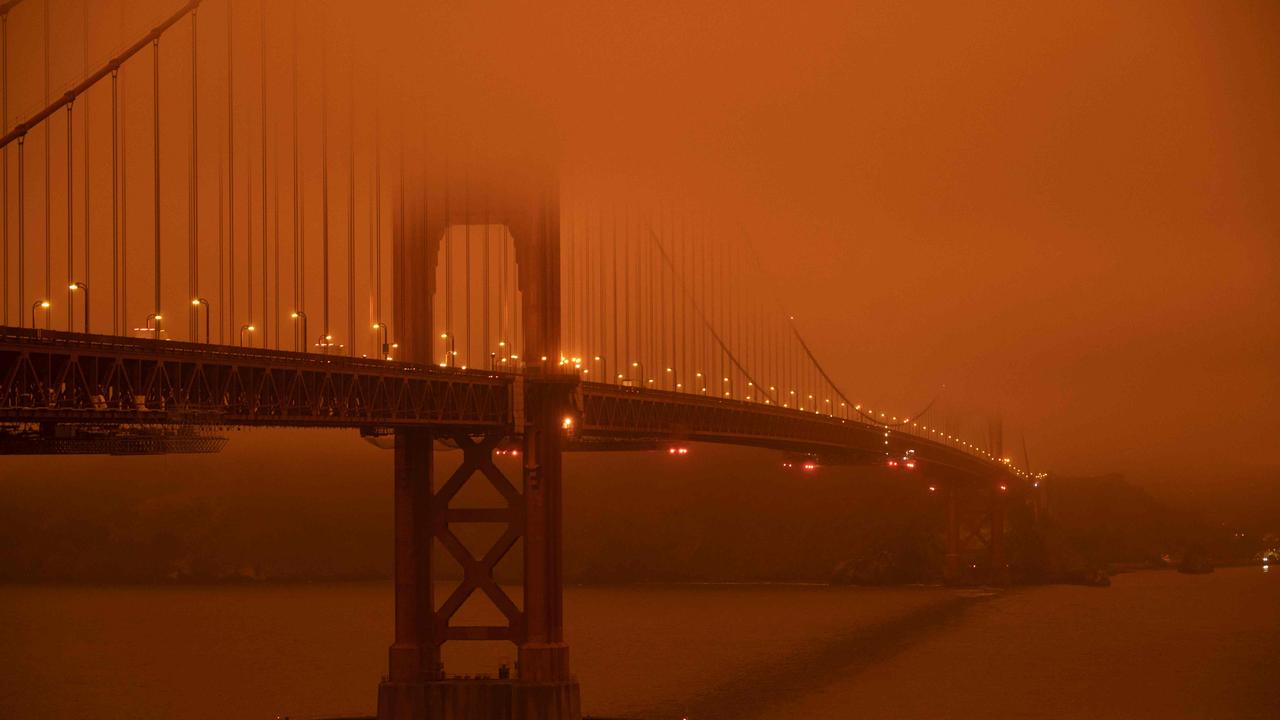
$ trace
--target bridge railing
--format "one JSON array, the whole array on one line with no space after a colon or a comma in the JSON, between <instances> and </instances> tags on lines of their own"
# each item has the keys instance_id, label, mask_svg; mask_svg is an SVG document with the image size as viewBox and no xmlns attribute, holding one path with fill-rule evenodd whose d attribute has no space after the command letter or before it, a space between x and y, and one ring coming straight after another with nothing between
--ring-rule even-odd
<instances>
[{"instance_id":1,"label":"bridge railing","mask_svg":"<svg viewBox=\"0 0 1280 720\"><path fill-rule=\"evenodd\" d=\"M504 427L510 424L511 377L498 374L357 358L190 343L136 339L0 327L0 422L72 422L360 427L374 425L444 425L481 428Z\"/></svg>"}]
</instances>

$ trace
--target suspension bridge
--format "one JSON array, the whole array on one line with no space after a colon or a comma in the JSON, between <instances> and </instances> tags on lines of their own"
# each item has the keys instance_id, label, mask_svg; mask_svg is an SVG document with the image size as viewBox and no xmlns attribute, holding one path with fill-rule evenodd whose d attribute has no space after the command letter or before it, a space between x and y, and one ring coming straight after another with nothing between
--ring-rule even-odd
<instances>
[{"instance_id":1,"label":"suspension bridge","mask_svg":"<svg viewBox=\"0 0 1280 720\"><path fill-rule=\"evenodd\" d=\"M578 718L580 701L563 637L561 557L562 454L573 450L686 453L690 443L710 442L775 449L782 469L802 474L833 464L881 466L946 502L946 577L1000 580L1007 567L1003 539L1004 508L1036 482L1004 457L998 432L974 439L936 406L914 414L869 407L844 392L818 360L775 295L747 233L686 199L601 178L571 178L549 155L513 151L448 121L450 108L387 70L412 64L405 48L388 50L360 40L361 23L412 22L408 6L365 17L344 6L311 13L295 1L192 0L150 17L130 15L130 4L12 0L0 6L3 67L3 303L0 327L0 453L216 452L216 430L231 426L350 428L395 445L395 633L378 699L379 718L473 717ZM515 677L464 680L447 675L440 649L447 642L507 640L519 648ZM455 625L455 613L476 592L491 600L505 622L488 626ZM480 523L506 528L488 551L477 557L458 540L457 526ZM462 578L447 597L435 597L436 543L462 568ZM504 498L500 507L456 507L455 496L469 482L487 483ZM524 577L516 594L497 583L493 568L519 545ZM462 463L448 478L435 478L434 452L461 451Z\"/></svg>"}]
</instances>

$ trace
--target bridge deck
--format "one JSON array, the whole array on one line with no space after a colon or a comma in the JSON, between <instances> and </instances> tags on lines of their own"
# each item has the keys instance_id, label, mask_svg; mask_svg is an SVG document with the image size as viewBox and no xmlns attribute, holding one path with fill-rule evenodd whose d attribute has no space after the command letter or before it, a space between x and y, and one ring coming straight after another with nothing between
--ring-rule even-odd
<instances>
[{"instance_id":1,"label":"bridge deck","mask_svg":"<svg viewBox=\"0 0 1280 720\"><path fill-rule=\"evenodd\" d=\"M322 354L0 327L0 423L46 423L311 427L368 427L435 426L466 430L514 429L516 374L452 368ZM601 443L638 441L726 443L817 454L823 463L872 463L913 450L920 461L979 478L1008 473L1004 465L946 444L869 423L750 402L597 383L580 383L583 413L576 432L584 441Z\"/></svg>"}]
</instances>

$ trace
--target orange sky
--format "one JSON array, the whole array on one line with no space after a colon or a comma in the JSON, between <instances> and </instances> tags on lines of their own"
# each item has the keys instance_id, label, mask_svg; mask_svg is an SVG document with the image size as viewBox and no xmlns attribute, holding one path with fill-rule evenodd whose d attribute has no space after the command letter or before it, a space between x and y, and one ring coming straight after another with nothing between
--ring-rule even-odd
<instances>
[{"instance_id":1,"label":"orange sky","mask_svg":"<svg viewBox=\"0 0 1280 720\"><path fill-rule=\"evenodd\" d=\"M913 410L939 393L956 405L1003 415L1014 447L1025 432L1034 466L1072 472L1122 471L1146 479L1276 474L1277 463L1267 455L1280 428L1280 276L1280 6L1270 2L1128 2L946 3L660 0L652 2L435 3L407 24L400 3L361 4L362 28L411 53L407 62L385 49L384 90L406 79L444 115L502 126L515 142L545 142L549 127L574 171L629 174L639 183L688 188L723 217L740 219L816 351L845 388L868 402ZM177 3L150 0L129 5L123 21L115 2L95 6L94 16L141 27ZM39 77L12 69L14 118L34 105ZM65 83L84 62L78 55L53 71ZM31 56L35 38L14 37L11 52ZM121 34L93 42L99 54L119 46ZM256 67L250 38L243 71Z\"/></svg>"},{"instance_id":2,"label":"orange sky","mask_svg":"<svg viewBox=\"0 0 1280 720\"><path fill-rule=\"evenodd\" d=\"M805 331L842 383L872 401L919 408L944 384L948 395L1003 414L1015 446L1025 429L1034 463L1072 472L1118 470L1142 477L1276 473L1276 462L1266 455L1280 429L1280 274L1280 7L1270 3L869 3L672 2L629 6L580 4L536 26L551 33L555 62L568 68L558 90L580 105L570 123L605 140L669 149L673 168L692 157L698 171L723 180L726 205L739 208Z\"/></svg>"}]
</instances>

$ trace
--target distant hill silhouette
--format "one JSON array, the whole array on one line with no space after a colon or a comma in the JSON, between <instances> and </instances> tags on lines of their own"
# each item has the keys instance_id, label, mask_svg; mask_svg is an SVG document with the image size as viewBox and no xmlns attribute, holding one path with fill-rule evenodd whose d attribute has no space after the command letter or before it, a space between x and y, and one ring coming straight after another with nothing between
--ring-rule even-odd
<instances>
[{"instance_id":1,"label":"distant hill silhouette","mask_svg":"<svg viewBox=\"0 0 1280 720\"><path fill-rule=\"evenodd\" d=\"M391 572L391 453L370 447L348 432L235 432L226 452L215 456L5 458L0 496L0 581L131 582L388 578ZM774 581L825 582L871 557L876 582L919 582L937 579L941 565L941 506L918 478L866 468L824 467L812 475L783 472L775 454L697 445L689 456L675 460L662 453L639 455L570 455L567 462L565 575L572 582L688 581ZM1010 558L1016 580L1056 580L1082 569L1115 563L1154 565L1193 542L1219 560L1248 558L1255 542L1197 512L1179 509L1117 476L1053 479L1049 484L1049 516L1033 527L1027 512L1010 516ZM518 549L498 568L503 578L516 579L520 568ZM484 503L488 497L479 486L460 497L459 505ZM496 533L461 538L478 552ZM442 474L455 466L457 454L437 454Z\"/></svg>"}]
</instances>

